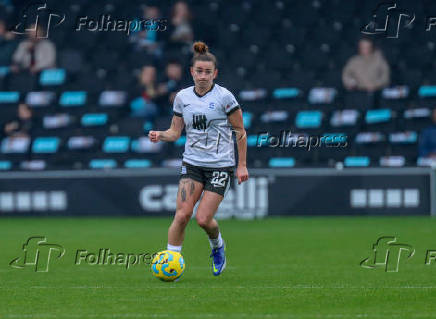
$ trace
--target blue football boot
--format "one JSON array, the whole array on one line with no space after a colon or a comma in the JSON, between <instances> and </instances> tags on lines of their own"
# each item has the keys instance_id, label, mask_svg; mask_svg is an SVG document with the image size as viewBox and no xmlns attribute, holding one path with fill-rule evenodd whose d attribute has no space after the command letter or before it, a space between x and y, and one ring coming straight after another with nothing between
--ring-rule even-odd
<instances>
[{"instance_id":1,"label":"blue football boot","mask_svg":"<svg viewBox=\"0 0 436 319\"><path fill-rule=\"evenodd\" d=\"M212 249L212 253L211 253L210 257L213 257L212 263L212 267L213 275L216 276L220 275L225 268L226 266L225 246L223 243L223 246L219 248Z\"/></svg>"}]
</instances>

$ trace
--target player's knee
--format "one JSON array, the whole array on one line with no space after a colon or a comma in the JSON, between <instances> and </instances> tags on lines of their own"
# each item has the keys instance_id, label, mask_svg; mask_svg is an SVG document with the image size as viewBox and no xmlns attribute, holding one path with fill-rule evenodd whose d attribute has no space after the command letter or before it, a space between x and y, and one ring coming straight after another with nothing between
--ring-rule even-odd
<instances>
[{"instance_id":1,"label":"player's knee","mask_svg":"<svg viewBox=\"0 0 436 319\"><path fill-rule=\"evenodd\" d=\"M197 214L196 217L197 224L201 227L204 228L208 227L210 223L211 219L209 217L200 215Z\"/></svg>"},{"instance_id":2,"label":"player's knee","mask_svg":"<svg viewBox=\"0 0 436 319\"><path fill-rule=\"evenodd\" d=\"M192 215L192 211L190 211L186 209L180 209L176 211L176 214L175 219L179 224L184 225L188 224L190 219Z\"/></svg>"}]
</instances>

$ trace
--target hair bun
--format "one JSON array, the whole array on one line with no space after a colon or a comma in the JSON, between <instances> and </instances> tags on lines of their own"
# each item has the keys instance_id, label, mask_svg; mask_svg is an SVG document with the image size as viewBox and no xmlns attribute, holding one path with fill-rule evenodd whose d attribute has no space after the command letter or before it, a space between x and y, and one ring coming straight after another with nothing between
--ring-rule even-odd
<instances>
[{"instance_id":1,"label":"hair bun","mask_svg":"<svg viewBox=\"0 0 436 319\"><path fill-rule=\"evenodd\" d=\"M205 54L209 51L208 48L208 47L204 42L198 41L193 44L193 49L195 53L200 54Z\"/></svg>"}]
</instances>

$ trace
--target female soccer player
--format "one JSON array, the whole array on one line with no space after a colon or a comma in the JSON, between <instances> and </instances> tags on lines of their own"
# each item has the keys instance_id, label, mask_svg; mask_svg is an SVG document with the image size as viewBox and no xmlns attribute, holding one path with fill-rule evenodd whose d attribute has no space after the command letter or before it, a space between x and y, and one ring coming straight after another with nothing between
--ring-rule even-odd
<instances>
[{"instance_id":1,"label":"female soccer player","mask_svg":"<svg viewBox=\"0 0 436 319\"><path fill-rule=\"evenodd\" d=\"M193 213L193 209L203 192L203 196L197 209L196 218L198 225L203 228L208 235L212 252L212 265L213 275L218 276L226 267L225 246L216 220L214 216L230 185L235 165L234 146L232 135L233 130L236 135L238 154L238 163L236 171L239 185L250 178L246 167L246 152L247 148L246 137L241 109L232 93L214 82L218 72L217 67L217 61L214 55L209 52L206 44L202 42L197 42L193 44L194 54L190 71L195 85L179 91L175 97L173 108L174 113L170 128L165 131L150 131L149 137L152 142L165 141L176 141L180 136L184 125L186 130L186 141L181 170L175 217L168 231L168 250L180 252L184 238L184 231Z\"/></svg>"}]
</instances>

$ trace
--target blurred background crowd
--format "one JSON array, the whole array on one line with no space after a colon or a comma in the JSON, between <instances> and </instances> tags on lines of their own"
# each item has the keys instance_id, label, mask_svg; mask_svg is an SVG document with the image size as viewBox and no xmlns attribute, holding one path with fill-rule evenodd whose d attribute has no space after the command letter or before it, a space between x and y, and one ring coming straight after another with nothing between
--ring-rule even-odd
<instances>
[{"instance_id":1,"label":"blurred background crowd","mask_svg":"<svg viewBox=\"0 0 436 319\"><path fill-rule=\"evenodd\" d=\"M167 129L170 123L174 95L182 88L192 85L189 70L194 40L204 40L218 59L218 82L234 93L243 110L248 137L248 167L328 167L343 163L347 166L402 166L431 165L436 155L436 78L435 67L436 32L427 32L419 19L396 38L362 36L361 28L370 22L377 2L365 2L330 0L298 1L145 1L129 1L110 0L100 3L81 0L48 3L45 10L27 7L25 3L1 0L0 8L0 170L39 169L62 169L179 166L185 140L183 135L176 143L150 143L146 135L150 129ZM286 138L334 136L334 140L346 141L346 147L326 142L308 151L307 147L273 148L266 143L259 146L258 133L263 132L278 136L281 130L291 130L293 134ZM76 30L79 18L87 16L98 20L101 15L109 15L114 19L151 21L148 28L131 30L128 36L125 32L106 30ZM420 17L436 6L427 1L416 3L399 3ZM56 28L43 21L53 12L66 17ZM30 30L21 35L12 31L20 22ZM31 25L37 14L40 18L37 25ZM23 23L23 10L27 10L27 21ZM154 28L158 20L162 28Z\"/></svg>"}]
</instances>

